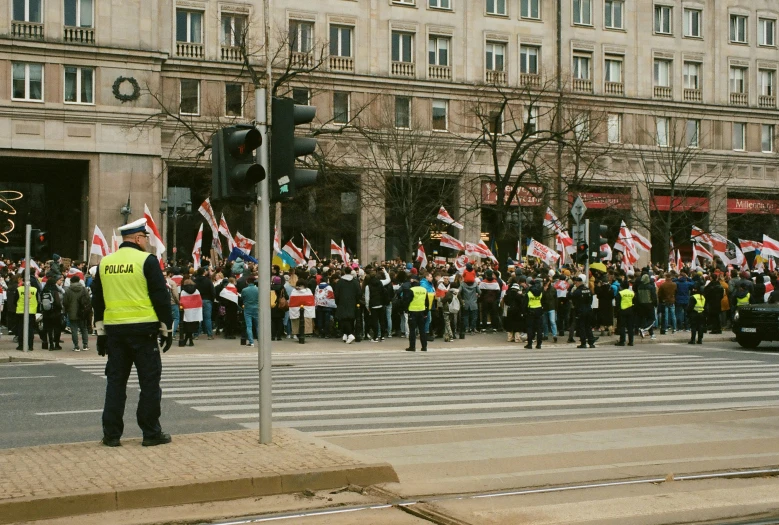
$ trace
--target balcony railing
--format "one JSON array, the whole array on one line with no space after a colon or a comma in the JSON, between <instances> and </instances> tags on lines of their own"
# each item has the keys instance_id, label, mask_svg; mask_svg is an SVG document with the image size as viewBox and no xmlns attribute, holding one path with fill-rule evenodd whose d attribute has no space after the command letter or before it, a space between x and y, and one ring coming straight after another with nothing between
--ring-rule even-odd
<instances>
[{"instance_id":1,"label":"balcony railing","mask_svg":"<svg viewBox=\"0 0 779 525\"><path fill-rule=\"evenodd\" d=\"M415 63L411 62L405 62L393 61L391 68L391 73L393 76L410 77L415 77Z\"/></svg>"},{"instance_id":2,"label":"balcony railing","mask_svg":"<svg viewBox=\"0 0 779 525\"><path fill-rule=\"evenodd\" d=\"M221 46L220 51L220 57L222 61L233 62L243 62L243 57L241 52L241 48L236 46Z\"/></svg>"},{"instance_id":3,"label":"balcony railing","mask_svg":"<svg viewBox=\"0 0 779 525\"><path fill-rule=\"evenodd\" d=\"M329 59L329 66L331 71L346 72L354 72L354 57L330 56Z\"/></svg>"},{"instance_id":4,"label":"balcony railing","mask_svg":"<svg viewBox=\"0 0 779 525\"><path fill-rule=\"evenodd\" d=\"M572 84L573 91L580 92L587 92L592 93L592 80L588 79L582 79L574 78Z\"/></svg>"},{"instance_id":5,"label":"balcony railing","mask_svg":"<svg viewBox=\"0 0 779 525\"><path fill-rule=\"evenodd\" d=\"M673 88L669 86L654 86L654 98L659 99L673 99Z\"/></svg>"},{"instance_id":6,"label":"balcony railing","mask_svg":"<svg viewBox=\"0 0 779 525\"><path fill-rule=\"evenodd\" d=\"M744 106L748 105L748 93L730 93L730 101L731 105L739 105Z\"/></svg>"},{"instance_id":7,"label":"balcony railing","mask_svg":"<svg viewBox=\"0 0 779 525\"><path fill-rule=\"evenodd\" d=\"M193 59L202 59L204 56L204 48L202 44L197 43L177 42L176 47L176 55L179 57Z\"/></svg>"},{"instance_id":8,"label":"balcony railing","mask_svg":"<svg viewBox=\"0 0 779 525\"><path fill-rule=\"evenodd\" d=\"M520 84L525 86L532 87L541 87L541 78L539 74L520 73Z\"/></svg>"},{"instance_id":9,"label":"balcony railing","mask_svg":"<svg viewBox=\"0 0 779 525\"><path fill-rule=\"evenodd\" d=\"M685 88L683 93L684 101L689 102L695 102L699 103L702 102L702 91L699 89L691 89Z\"/></svg>"},{"instance_id":10,"label":"balcony railing","mask_svg":"<svg viewBox=\"0 0 779 525\"><path fill-rule=\"evenodd\" d=\"M486 70L486 81L488 84L503 85L507 85L507 74L505 71L491 70Z\"/></svg>"},{"instance_id":11,"label":"balcony railing","mask_svg":"<svg viewBox=\"0 0 779 525\"><path fill-rule=\"evenodd\" d=\"M451 68L447 66L429 65L428 70L428 78L431 80L451 80L452 77Z\"/></svg>"},{"instance_id":12,"label":"balcony railing","mask_svg":"<svg viewBox=\"0 0 779 525\"><path fill-rule=\"evenodd\" d=\"M772 96L760 95L758 98L758 103L760 107L765 108L776 108L776 97Z\"/></svg>"},{"instance_id":13,"label":"balcony railing","mask_svg":"<svg viewBox=\"0 0 779 525\"><path fill-rule=\"evenodd\" d=\"M620 96L624 94L624 84L621 82L605 82L604 88L606 95L618 95Z\"/></svg>"},{"instance_id":14,"label":"balcony railing","mask_svg":"<svg viewBox=\"0 0 779 525\"><path fill-rule=\"evenodd\" d=\"M12 21L12 37L35 40L44 40L44 25L41 23L18 21Z\"/></svg>"},{"instance_id":15,"label":"balcony railing","mask_svg":"<svg viewBox=\"0 0 779 525\"><path fill-rule=\"evenodd\" d=\"M85 44L94 44L94 28L88 27L71 27L65 26L63 29L63 40L68 43Z\"/></svg>"},{"instance_id":16,"label":"balcony railing","mask_svg":"<svg viewBox=\"0 0 779 525\"><path fill-rule=\"evenodd\" d=\"M291 67L296 68L313 68L313 56L311 53L295 52L291 52Z\"/></svg>"}]
</instances>

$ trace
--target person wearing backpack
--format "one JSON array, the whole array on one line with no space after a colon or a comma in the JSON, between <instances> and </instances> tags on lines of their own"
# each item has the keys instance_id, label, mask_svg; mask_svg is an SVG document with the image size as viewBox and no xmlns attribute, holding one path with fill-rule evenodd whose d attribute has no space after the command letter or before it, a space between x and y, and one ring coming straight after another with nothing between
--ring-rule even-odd
<instances>
[{"instance_id":1,"label":"person wearing backpack","mask_svg":"<svg viewBox=\"0 0 779 525\"><path fill-rule=\"evenodd\" d=\"M459 287L451 285L442 300L441 299L444 318L444 342L453 342L456 337L458 326L457 320L461 309L461 303L459 297Z\"/></svg>"},{"instance_id":2,"label":"person wearing backpack","mask_svg":"<svg viewBox=\"0 0 779 525\"><path fill-rule=\"evenodd\" d=\"M51 351L60 350L63 348L59 344L62 326L62 303L59 288L63 279L61 275L50 274L40 296L40 305L43 318L42 349L48 349Z\"/></svg>"},{"instance_id":3,"label":"person wearing backpack","mask_svg":"<svg viewBox=\"0 0 779 525\"><path fill-rule=\"evenodd\" d=\"M88 331L87 322L91 314L91 300L89 292L81 282L78 276L75 275L70 278L70 284L65 293L63 300L64 311L68 317L70 321L72 341L74 346L73 351L88 351ZM79 332L81 332L82 347L79 346Z\"/></svg>"}]
</instances>

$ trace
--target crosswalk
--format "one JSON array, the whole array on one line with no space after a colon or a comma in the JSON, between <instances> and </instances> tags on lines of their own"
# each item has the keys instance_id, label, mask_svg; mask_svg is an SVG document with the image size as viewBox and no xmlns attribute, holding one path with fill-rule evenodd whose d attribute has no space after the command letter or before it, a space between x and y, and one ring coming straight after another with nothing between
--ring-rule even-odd
<instances>
[{"instance_id":1,"label":"crosswalk","mask_svg":"<svg viewBox=\"0 0 779 525\"><path fill-rule=\"evenodd\" d=\"M413 354L400 351L367 351L336 353L273 354L273 424L315 432L477 424L765 406L779 405L779 365L755 360L638 349L591 349L524 350L489 348L451 350ZM247 355L178 356L164 359L162 382L163 396L202 414L250 428L258 428L258 377L256 357ZM69 365L101 377L104 373L104 361L71 361ZM137 387L137 380L131 378L130 385Z\"/></svg>"}]
</instances>

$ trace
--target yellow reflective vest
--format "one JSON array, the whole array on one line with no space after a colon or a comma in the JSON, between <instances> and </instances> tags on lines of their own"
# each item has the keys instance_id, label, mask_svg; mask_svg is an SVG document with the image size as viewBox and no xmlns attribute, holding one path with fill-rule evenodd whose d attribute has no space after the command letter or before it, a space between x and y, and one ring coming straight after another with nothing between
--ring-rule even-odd
<instances>
[{"instance_id":1,"label":"yellow reflective vest","mask_svg":"<svg viewBox=\"0 0 779 525\"><path fill-rule=\"evenodd\" d=\"M409 289L413 294L412 300L408 308L409 312L419 312L427 310L428 298L428 293L426 289L421 286L415 286Z\"/></svg>"},{"instance_id":2,"label":"yellow reflective vest","mask_svg":"<svg viewBox=\"0 0 779 525\"><path fill-rule=\"evenodd\" d=\"M703 313L705 306L705 297L701 294L694 294L691 296L695 299L696 303L693 309L695 313L696 312L699 313Z\"/></svg>"},{"instance_id":3,"label":"yellow reflective vest","mask_svg":"<svg viewBox=\"0 0 779 525\"><path fill-rule=\"evenodd\" d=\"M105 306L104 325L116 325L155 322L159 321L149 296L147 281L143 271L144 263L150 254L131 247L124 247L102 259L99 268Z\"/></svg>"},{"instance_id":4,"label":"yellow reflective vest","mask_svg":"<svg viewBox=\"0 0 779 525\"><path fill-rule=\"evenodd\" d=\"M748 293L744 297L736 299L736 307L739 307L744 305L748 305L750 301L750 297L751 295L752 294Z\"/></svg>"},{"instance_id":5,"label":"yellow reflective vest","mask_svg":"<svg viewBox=\"0 0 779 525\"><path fill-rule=\"evenodd\" d=\"M29 314L36 314L38 307L38 299L37 301L38 290L35 286L31 284L29 288L30 295L29 306ZM19 297L16 308L16 314L24 314L24 285L17 287Z\"/></svg>"},{"instance_id":6,"label":"yellow reflective vest","mask_svg":"<svg viewBox=\"0 0 779 525\"><path fill-rule=\"evenodd\" d=\"M528 309L540 309L542 306L541 299L541 295L536 296L532 292L528 291L527 293L528 301Z\"/></svg>"},{"instance_id":7,"label":"yellow reflective vest","mask_svg":"<svg viewBox=\"0 0 779 525\"><path fill-rule=\"evenodd\" d=\"M632 290L628 288L629 289L624 289L619 291L620 299L620 309L624 311L632 307L635 294Z\"/></svg>"}]
</instances>

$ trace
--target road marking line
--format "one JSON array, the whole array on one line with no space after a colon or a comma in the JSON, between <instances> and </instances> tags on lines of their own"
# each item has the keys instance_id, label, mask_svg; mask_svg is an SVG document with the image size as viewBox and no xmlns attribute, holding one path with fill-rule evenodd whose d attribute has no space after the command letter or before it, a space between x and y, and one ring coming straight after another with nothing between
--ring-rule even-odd
<instances>
[{"instance_id":1,"label":"road marking line","mask_svg":"<svg viewBox=\"0 0 779 525\"><path fill-rule=\"evenodd\" d=\"M103 409L92 409L88 410L78 410L66 411L48 412L44 412L36 413L34 414L40 416L61 415L81 414L88 413L99 413L103 412Z\"/></svg>"},{"instance_id":2,"label":"road marking line","mask_svg":"<svg viewBox=\"0 0 779 525\"><path fill-rule=\"evenodd\" d=\"M53 378L57 376L51 375L45 375L43 376L16 376L4 377L0 377L0 380L15 379L30 379L49 378Z\"/></svg>"}]
</instances>

